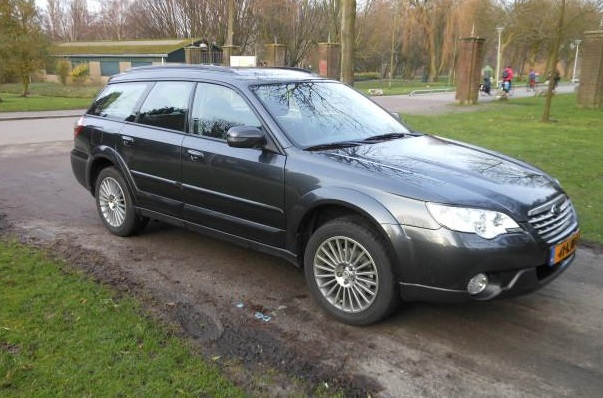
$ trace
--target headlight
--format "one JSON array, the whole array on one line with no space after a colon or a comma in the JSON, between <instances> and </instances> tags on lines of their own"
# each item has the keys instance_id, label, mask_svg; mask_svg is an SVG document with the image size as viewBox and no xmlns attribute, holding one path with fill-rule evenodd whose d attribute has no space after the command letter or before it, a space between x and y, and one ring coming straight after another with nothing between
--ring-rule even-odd
<instances>
[{"instance_id":1,"label":"headlight","mask_svg":"<svg viewBox=\"0 0 603 398\"><path fill-rule=\"evenodd\" d=\"M474 233L486 239L491 239L503 234L511 232L515 232L521 229L519 225L507 215L499 212L486 210L451 206L433 203L427 203L426 206L432 217L441 225L449 229L461 232Z\"/></svg>"}]
</instances>

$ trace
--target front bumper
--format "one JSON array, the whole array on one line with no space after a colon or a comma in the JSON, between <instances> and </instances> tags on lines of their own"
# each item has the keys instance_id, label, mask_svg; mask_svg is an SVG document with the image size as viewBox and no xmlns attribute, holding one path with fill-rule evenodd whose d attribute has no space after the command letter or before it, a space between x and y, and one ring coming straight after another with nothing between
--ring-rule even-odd
<instances>
[{"instance_id":1,"label":"front bumper","mask_svg":"<svg viewBox=\"0 0 603 398\"><path fill-rule=\"evenodd\" d=\"M575 258L575 252L568 257L554 265L547 264L550 246L537 240L527 232L505 235L492 240L485 240L475 235L454 232L446 229L428 230L417 228L405 228L407 238L406 247L410 252L400 263L398 270L402 298L407 301L446 302L459 302L471 300L485 300L522 295L538 290L555 279L568 268ZM476 295L470 295L467 291L467 285L470 279L479 273L486 273L490 283L484 291Z\"/></svg>"}]
</instances>

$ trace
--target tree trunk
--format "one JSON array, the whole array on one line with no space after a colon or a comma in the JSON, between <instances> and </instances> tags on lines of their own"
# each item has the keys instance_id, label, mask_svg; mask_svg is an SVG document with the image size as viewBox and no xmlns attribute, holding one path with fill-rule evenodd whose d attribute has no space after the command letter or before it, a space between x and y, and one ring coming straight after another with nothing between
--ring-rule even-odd
<instances>
[{"instance_id":1,"label":"tree trunk","mask_svg":"<svg viewBox=\"0 0 603 398\"><path fill-rule=\"evenodd\" d=\"M555 89L555 73L557 66L559 53L559 49L561 42L565 10L565 0L561 0L561 6L556 35L554 41L550 59L550 66L549 81L545 105L541 120L543 122L550 122L550 113L554 87Z\"/></svg>"},{"instance_id":2,"label":"tree trunk","mask_svg":"<svg viewBox=\"0 0 603 398\"><path fill-rule=\"evenodd\" d=\"M22 75L22 87L23 89L22 93L22 97L27 97L29 93L30 78L29 75Z\"/></svg>"},{"instance_id":3,"label":"tree trunk","mask_svg":"<svg viewBox=\"0 0 603 398\"><path fill-rule=\"evenodd\" d=\"M233 46L234 42L234 0L229 0L228 3L228 17L227 36L226 45L231 46Z\"/></svg>"},{"instance_id":4,"label":"tree trunk","mask_svg":"<svg viewBox=\"0 0 603 398\"><path fill-rule=\"evenodd\" d=\"M356 8L356 0L342 0L342 16L341 47L341 81L346 84L353 86L354 82L354 76L353 72L354 60L355 30Z\"/></svg>"}]
</instances>

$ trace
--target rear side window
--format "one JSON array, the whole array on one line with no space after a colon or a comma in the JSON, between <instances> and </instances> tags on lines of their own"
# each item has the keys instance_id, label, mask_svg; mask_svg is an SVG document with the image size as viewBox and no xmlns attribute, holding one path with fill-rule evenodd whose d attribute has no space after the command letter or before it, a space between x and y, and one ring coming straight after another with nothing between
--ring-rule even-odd
<instances>
[{"instance_id":1,"label":"rear side window","mask_svg":"<svg viewBox=\"0 0 603 398\"><path fill-rule=\"evenodd\" d=\"M185 131L186 122L189 106L189 100L195 83L187 82L169 82L157 82L143 103L140 109L138 123L180 131Z\"/></svg>"},{"instance_id":2,"label":"rear side window","mask_svg":"<svg viewBox=\"0 0 603 398\"><path fill-rule=\"evenodd\" d=\"M137 104L148 87L148 83L120 83L109 85L101 92L95 101L88 114L115 119L126 121L133 121L135 118L135 109Z\"/></svg>"}]
</instances>

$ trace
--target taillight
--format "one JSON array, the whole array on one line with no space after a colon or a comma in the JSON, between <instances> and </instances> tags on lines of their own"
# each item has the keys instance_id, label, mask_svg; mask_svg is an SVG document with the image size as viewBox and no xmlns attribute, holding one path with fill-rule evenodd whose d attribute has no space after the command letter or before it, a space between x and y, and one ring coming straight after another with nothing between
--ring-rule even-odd
<instances>
[{"instance_id":1,"label":"taillight","mask_svg":"<svg viewBox=\"0 0 603 398\"><path fill-rule=\"evenodd\" d=\"M84 127L84 116L81 116L78 120L74 126L74 138L75 138L83 131Z\"/></svg>"}]
</instances>

